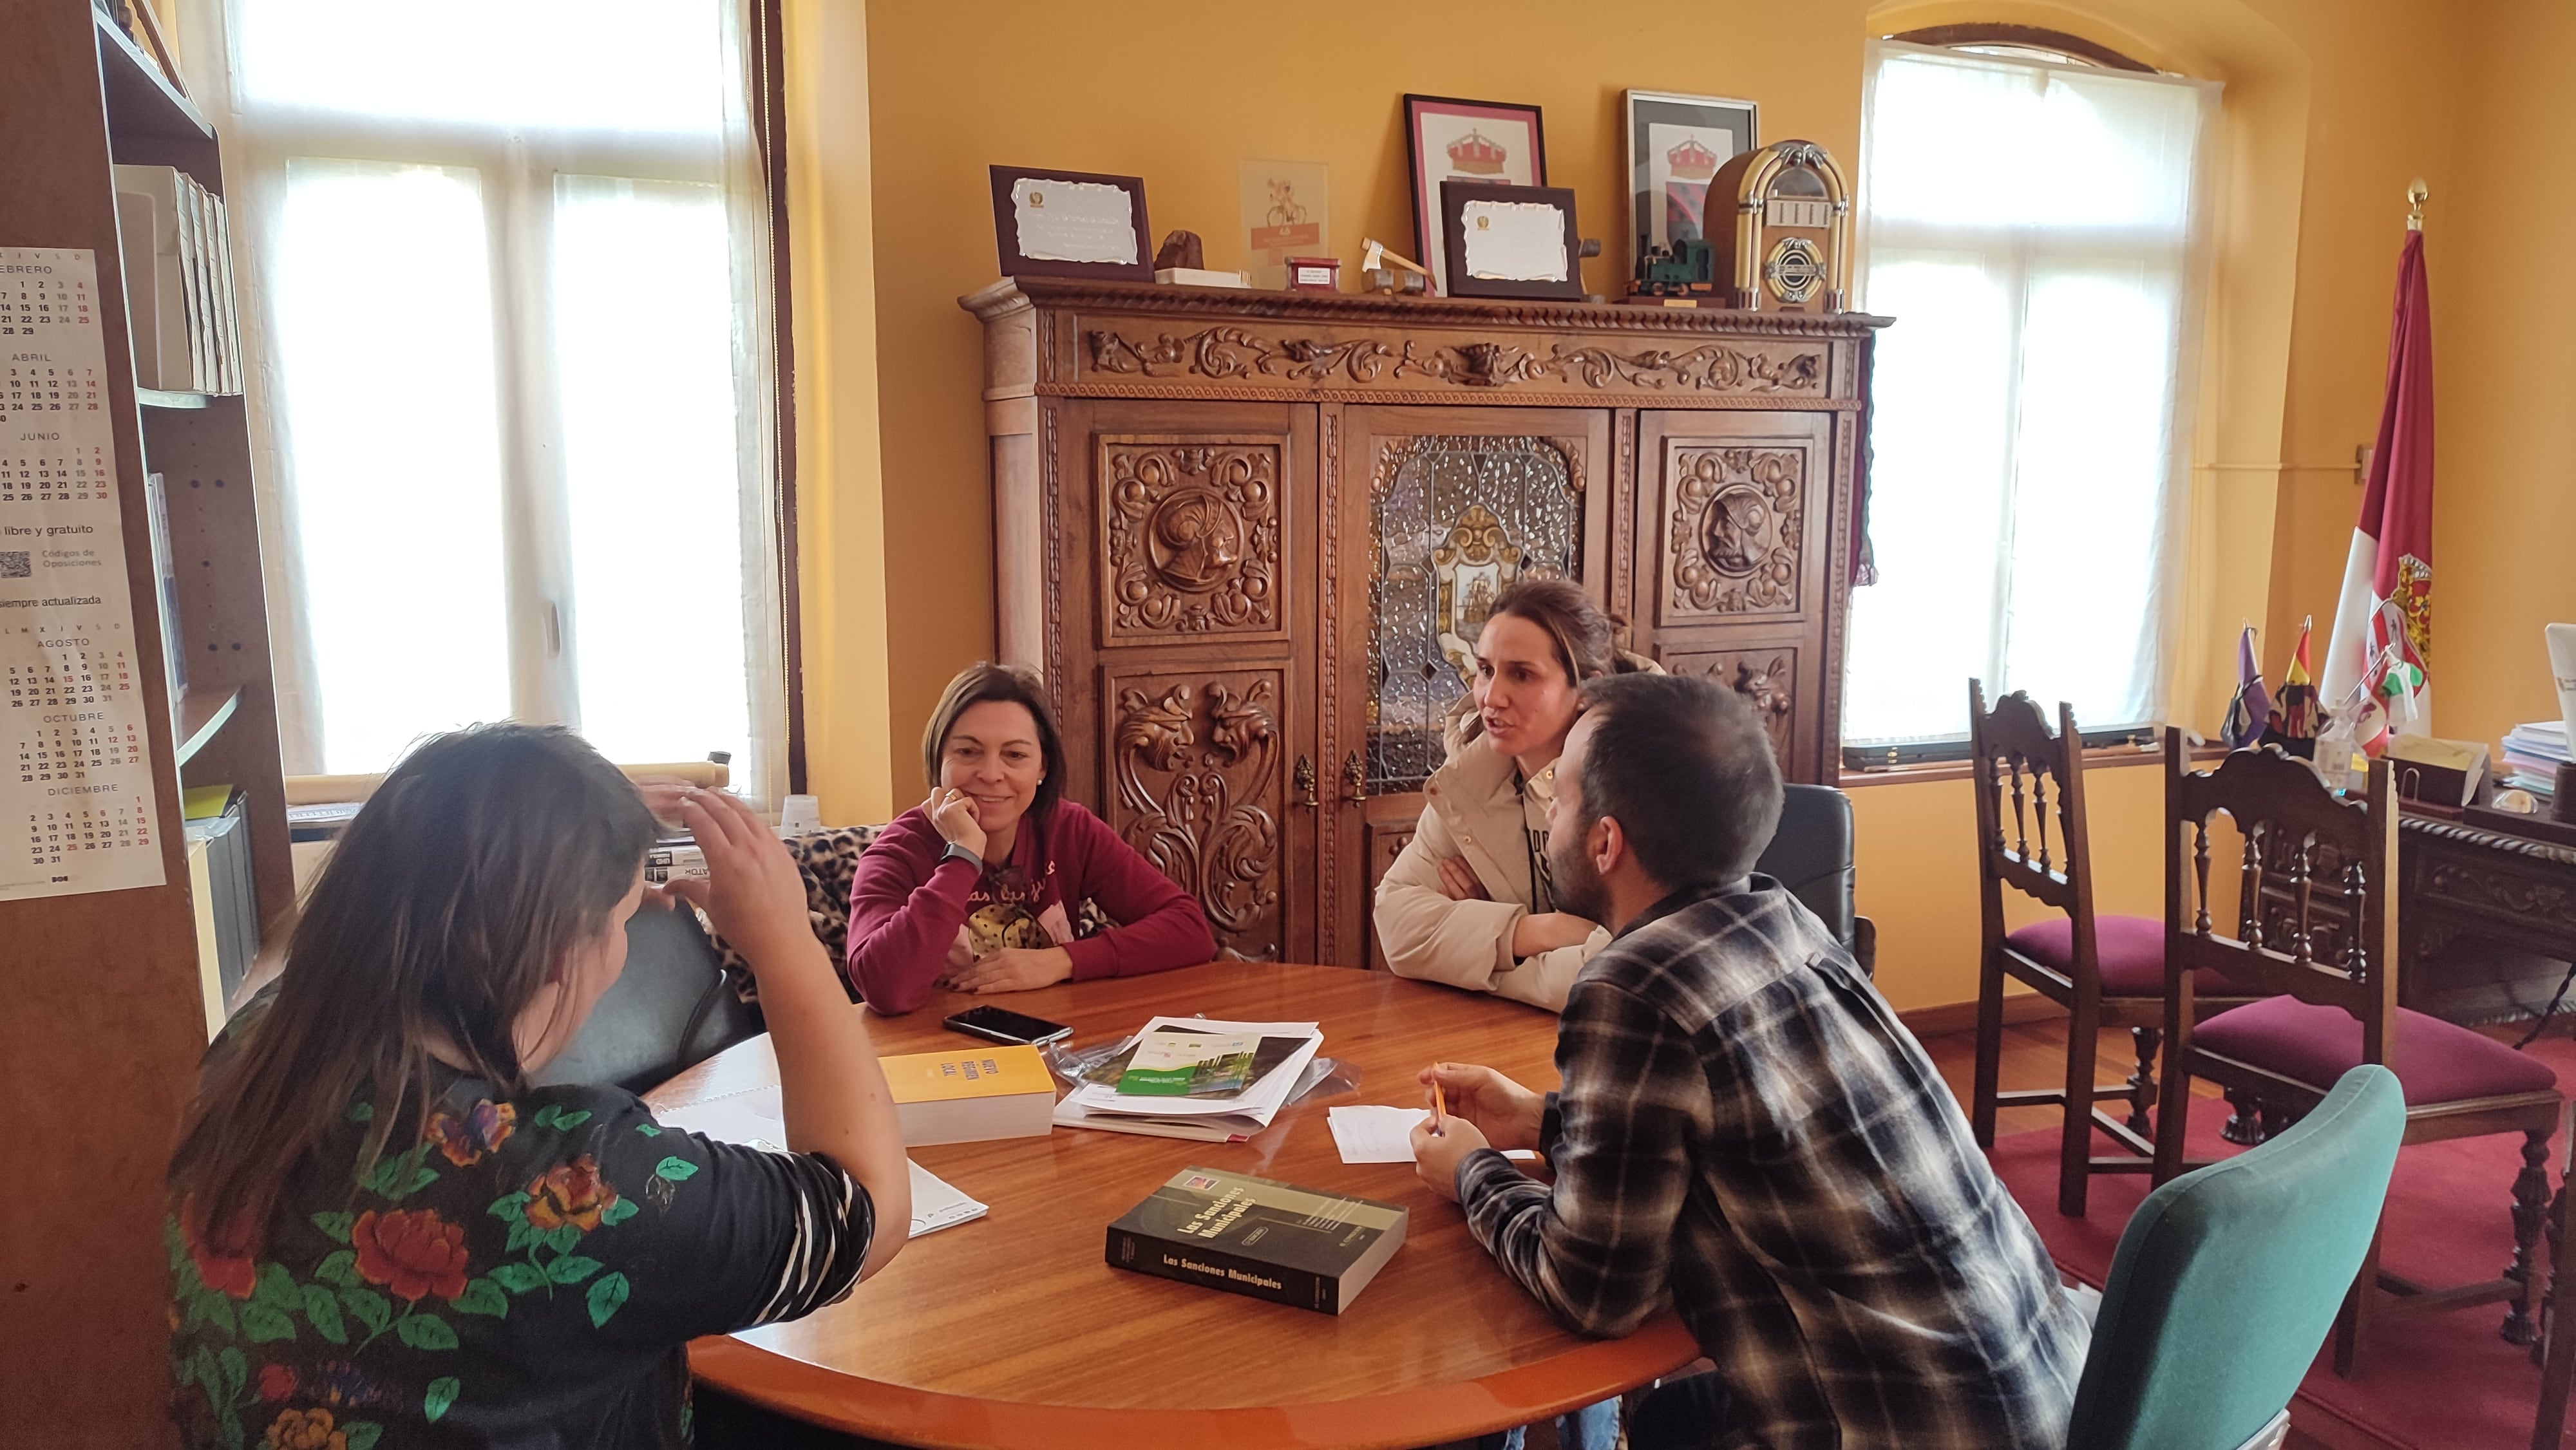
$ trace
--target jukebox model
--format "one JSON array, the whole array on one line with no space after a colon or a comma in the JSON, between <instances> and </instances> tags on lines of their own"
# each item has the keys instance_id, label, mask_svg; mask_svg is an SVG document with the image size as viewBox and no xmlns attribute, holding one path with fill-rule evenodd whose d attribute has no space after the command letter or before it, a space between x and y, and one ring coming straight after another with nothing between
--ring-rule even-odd
<instances>
[{"instance_id":1,"label":"jukebox model","mask_svg":"<svg viewBox=\"0 0 2576 1450\"><path fill-rule=\"evenodd\" d=\"M1716 174L1709 184L1708 235L1716 249L1715 270L1720 286L1729 290L1731 307L1753 311L1836 313L1847 310L1849 293L1850 197L1838 168L1821 145L1790 139L1734 156ZM1731 197L1734 211L1731 226L1724 215L1724 205Z\"/></svg>"}]
</instances>

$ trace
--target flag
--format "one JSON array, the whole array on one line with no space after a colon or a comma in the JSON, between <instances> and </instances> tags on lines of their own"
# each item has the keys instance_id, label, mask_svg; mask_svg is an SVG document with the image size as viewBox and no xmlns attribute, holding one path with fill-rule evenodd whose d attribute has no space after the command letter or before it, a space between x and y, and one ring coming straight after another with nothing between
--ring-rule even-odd
<instances>
[{"instance_id":1,"label":"flag","mask_svg":"<svg viewBox=\"0 0 2576 1450\"><path fill-rule=\"evenodd\" d=\"M2340 701L2358 685L2383 708L2386 729L2402 734L2430 734L2429 660L2434 410L2428 286L2420 230L2409 230L2401 253L2383 408L2328 648L2323 680L2325 698Z\"/></svg>"},{"instance_id":2,"label":"flag","mask_svg":"<svg viewBox=\"0 0 2576 1450\"><path fill-rule=\"evenodd\" d=\"M2290 663L2284 672L2282 685L2275 698L2264 741L2280 745L2287 754L2313 759L2318 729L2315 688L2311 681L2309 643L2313 619L2304 621Z\"/></svg>"},{"instance_id":3,"label":"flag","mask_svg":"<svg viewBox=\"0 0 2576 1450\"><path fill-rule=\"evenodd\" d=\"M2268 727L2271 703L2255 652L2256 630L2249 622L2240 637L2240 684L2232 700L2221 730L2221 742L2230 749L2245 748L2258 743Z\"/></svg>"}]
</instances>

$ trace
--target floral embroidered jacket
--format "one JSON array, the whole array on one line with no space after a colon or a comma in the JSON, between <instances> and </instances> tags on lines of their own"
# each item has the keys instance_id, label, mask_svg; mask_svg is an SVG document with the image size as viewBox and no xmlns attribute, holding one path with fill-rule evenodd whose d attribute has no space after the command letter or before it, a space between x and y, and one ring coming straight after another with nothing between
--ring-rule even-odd
<instances>
[{"instance_id":1,"label":"floral embroidered jacket","mask_svg":"<svg viewBox=\"0 0 2576 1450\"><path fill-rule=\"evenodd\" d=\"M363 1100L303 1164L252 1257L218 1253L183 1204L165 1229L176 1289L173 1312L174 1415L191 1450L398 1450L402 1447L667 1447L691 1443L685 1343L692 1338L800 1316L848 1294L872 1236L872 1207L863 1190L826 1156L756 1151L661 1127L633 1094L609 1087L543 1087L503 1102L489 1083L459 1075L446 1083L422 1134L404 1124L363 1179L354 1173L373 1111Z\"/></svg>"}]
</instances>

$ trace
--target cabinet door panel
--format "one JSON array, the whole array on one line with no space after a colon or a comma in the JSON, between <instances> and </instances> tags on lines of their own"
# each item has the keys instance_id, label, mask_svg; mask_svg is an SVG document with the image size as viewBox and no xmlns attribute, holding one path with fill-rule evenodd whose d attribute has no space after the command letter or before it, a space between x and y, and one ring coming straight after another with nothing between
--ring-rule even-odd
<instances>
[{"instance_id":1,"label":"cabinet door panel","mask_svg":"<svg viewBox=\"0 0 2576 1450\"><path fill-rule=\"evenodd\" d=\"M1801 702L1815 699L1815 681L1801 672L1802 656L1813 657L1795 639L1775 644L1742 644L1722 649L1658 650L1656 661L1672 674L1702 676L1736 691L1754 705L1785 775L1793 780L1813 780L1816 766L1811 757L1814 722L1802 718Z\"/></svg>"},{"instance_id":2,"label":"cabinet door panel","mask_svg":"<svg viewBox=\"0 0 2576 1450\"><path fill-rule=\"evenodd\" d=\"M1286 906L1305 872L1293 870L1284 827L1288 804L1280 711L1291 695L1287 667L1129 669L1123 659L1102 669L1101 697L1110 704L1111 727L1104 739L1102 776L1112 784L1105 817L1124 839L1201 903L1221 950L1249 959L1285 960L1289 944Z\"/></svg>"}]
</instances>

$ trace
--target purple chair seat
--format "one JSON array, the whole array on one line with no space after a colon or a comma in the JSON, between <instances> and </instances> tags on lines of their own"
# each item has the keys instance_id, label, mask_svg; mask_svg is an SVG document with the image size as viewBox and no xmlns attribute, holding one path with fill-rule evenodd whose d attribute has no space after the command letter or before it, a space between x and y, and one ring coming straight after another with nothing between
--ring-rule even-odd
<instances>
[{"instance_id":1,"label":"purple chair seat","mask_svg":"<svg viewBox=\"0 0 2576 1450\"><path fill-rule=\"evenodd\" d=\"M2194 1047L2315 1086L2322 1092L2361 1061L2362 1029L2360 1021L2344 1010L2279 996L2223 1012L2196 1026L2192 1039ZM2391 1026L2392 1062L2409 1107L2551 1090L2558 1084L2555 1073L2548 1065L2476 1032L2417 1012L2400 1008Z\"/></svg>"},{"instance_id":2,"label":"purple chair seat","mask_svg":"<svg viewBox=\"0 0 2576 1450\"><path fill-rule=\"evenodd\" d=\"M2103 994L2118 997L2162 997L2165 990L2165 924L2161 919L2098 914L2095 919L2099 973ZM2016 951L2070 978L2074 970L2073 919L2056 915L2007 934L2004 942ZM2202 968L2194 975L2194 992L2201 995L2247 995L2214 969Z\"/></svg>"}]
</instances>

